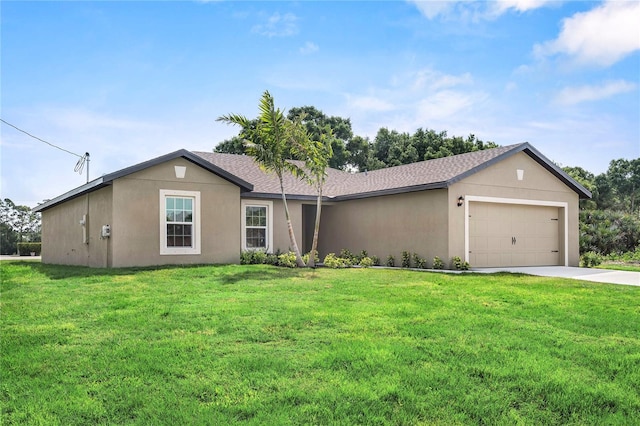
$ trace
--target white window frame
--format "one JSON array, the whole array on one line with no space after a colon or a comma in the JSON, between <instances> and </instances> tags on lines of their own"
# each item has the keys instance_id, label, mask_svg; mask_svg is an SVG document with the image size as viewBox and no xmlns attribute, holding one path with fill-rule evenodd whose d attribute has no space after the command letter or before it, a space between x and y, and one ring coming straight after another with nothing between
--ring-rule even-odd
<instances>
[{"instance_id":1,"label":"white window frame","mask_svg":"<svg viewBox=\"0 0 640 426\"><path fill-rule=\"evenodd\" d=\"M255 248L247 248L246 243L246 207L266 207L267 215L266 245L266 251L271 253L273 250L273 202L266 200L241 200L241 244L242 250L260 250Z\"/></svg>"},{"instance_id":2,"label":"white window frame","mask_svg":"<svg viewBox=\"0 0 640 426\"><path fill-rule=\"evenodd\" d=\"M201 223L200 219L201 215L200 200L200 191L194 191L170 190L162 189L159 191L160 239L160 255L197 255L201 254ZM193 198L193 220L192 224L193 228L192 243L192 247L168 247L167 242L166 199L167 197Z\"/></svg>"}]
</instances>

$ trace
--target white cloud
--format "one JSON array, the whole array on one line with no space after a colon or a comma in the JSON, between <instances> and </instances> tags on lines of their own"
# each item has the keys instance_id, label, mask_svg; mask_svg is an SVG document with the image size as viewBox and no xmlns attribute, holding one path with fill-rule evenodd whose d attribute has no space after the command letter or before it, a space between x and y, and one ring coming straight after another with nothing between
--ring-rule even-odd
<instances>
[{"instance_id":1,"label":"white cloud","mask_svg":"<svg viewBox=\"0 0 640 426\"><path fill-rule=\"evenodd\" d=\"M268 18L265 23L256 25L252 28L252 32L269 37L285 37L294 35L298 33L297 18L294 14L290 13L282 14L276 12Z\"/></svg>"},{"instance_id":2,"label":"white cloud","mask_svg":"<svg viewBox=\"0 0 640 426\"><path fill-rule=\"evenodd\" d=\"M356 133L365 136L374 137L379 128L386 127L401 131L413 132L419 127L425 128L444 129L462 134L477 130L476 119L486 104L488 98L487 94L473 87L473 76L468 73L457 75L444 73L430 68L426 68L391 76L387 85L368 88L365 93L350 93L346 95L345 111L341 113L351 118Z\"/></svg>"},{"instance_id":3,"label":"white cloud","mask_svg":"<svg viewBox=\"0 0 640 426\"><path fill-rule=\"evenodd\" d=\"M611 81L599 86L588 85L573 87L567 87L562 90L555 99L556 102L563 105L571 105L589 101L594 101L607 98L615 95L632 91L637 88L637 84L622 80L617 80L615 81Z\"/></svg>"},{"instance_id":4,"label":"white cloud","mask_svg":"<svg viewBox=\"0 0 640 426\"><path fill-rule=\"evenodd\" d=\"M455 117L463 111L469 109L478 100L474 95L448 90L440 91L420 100L417 105L416 114L416 118L417 122L421 122L440 121L451 117Z\"/></svg>"},{"instance_id":5,"label":"white cloud","mask_svg":"<svg viewBox=\"0 0 640 426\"><path fill-rule=\"evenodd\" d=\"M389 111L395 109L394 105L390 102L384 100L380 98L373 96L355 96L347 95L348 103L349 107L355 109L369 111L375 111L379 112L384 111Z\"/></svg>"},{"instance_id":6,"label":"white cloud","mask_svg":"<svg viewBox=\"0 0 640 426\"><path fill-rule=\"evenodd\" d=\"M312 42L306 42L304 46L302 46L299 50L301 54L306 55L314 53L318 51L319 49L318 45Z\"/></svg>"},{"instance_id":7,"label":"white cloud","mask_svg":"<svg viewBox=\"0 0 640 426\"><path fill-rule=\"evenodd\" d=\"M407 78L413 79L412 90L421 90L425 89L432 90L438 90L463 85L470 84L472 80L471 74L467 73L460 75L454 75L446 74L430 69L425 69L415 72Z\"/></svg>"},{"instance_id":8,"label":"white cloud","mask_svg":"<svg viewBox=\"0 0 640 426\"><path fill-rule=\"evenodd\" d=\"M580 64L593 64L601 66L610 66L630 54L640 50L640 1L614 1L610 0L589 11L578 13L563 21L561 32L558 38L535 46L533 51L537 56L542 57L563 54L573 57Z\"/></svg>"},{"instance_id":9,"label":"white cloud","mask_svg":"<svg viewBox=\"0 0 640 426\"><path fill-rule=\"evenodd\" d=\"M509 11L524 12L542 7L553 3L557 4L559 1L549 0L504 0L480 2L476 1L466 0L431 1L432 0L406 0L410 3L413 3L426 18L431 20L437 17L464 19L469 19L475 21L482 19L494 19Z\"/></svg>"},{"instance_id":10,"label":"white cloud","mask_svg":"<svg viewBox=\"0 0 640 426\"><path fill-rule=\"evenodd\" d=\"M500 1L488 2L492 13L499 15L511 10L519 12L524 12L542 7L547 5L551 3L558 3L557 1L549 0L498 0Z\"/></svg>"},{"instance_id":11,"label":"white cloud","mask_svg":"<svg viewBox=\"0 0 640 426\"><path fill-rule=\"evenodd\" d=\"M454 9L456 2L454 1L436 1L414 0L408 0L409 3L413 3L426 18L432 19L440 15L445 15L449 13Z\"/></svg>"}]
</instances>

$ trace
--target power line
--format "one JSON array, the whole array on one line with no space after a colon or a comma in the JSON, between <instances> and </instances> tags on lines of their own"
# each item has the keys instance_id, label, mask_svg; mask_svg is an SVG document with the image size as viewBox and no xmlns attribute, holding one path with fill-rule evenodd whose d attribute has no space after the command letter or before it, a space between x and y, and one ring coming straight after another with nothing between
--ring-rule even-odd
<instances>
[{"instance_id":1,"label":"power line","mask_svg":"<svg viewBox=\"0 0 640 426\"><path fill-rule=\"evenodd\" d=\"M62 151L63 151L80 158L83 158L83 156L70 151L63 148L47 141L31 134L25 130L21 129L14 125L0 118L0 121L7 125L8 125L21 132L33 138L49 145Z\"/></svg>"},{"instance_id":2,"label":"power line","mask_svg":"<svg viewBox=\"0 0 640 426\"><path fill-rule=\"evenodd\" d=\"M47 141L36 136L0 118L1 122L35 139L53 147L60 150L75 156L80 158L79 159L75 166L74 171L82 174L86 162L87 168L87 182L89 182L89 166L90 156L87 151L84 155L80 155L63 148Z\"/></svg>"}]
</instances>

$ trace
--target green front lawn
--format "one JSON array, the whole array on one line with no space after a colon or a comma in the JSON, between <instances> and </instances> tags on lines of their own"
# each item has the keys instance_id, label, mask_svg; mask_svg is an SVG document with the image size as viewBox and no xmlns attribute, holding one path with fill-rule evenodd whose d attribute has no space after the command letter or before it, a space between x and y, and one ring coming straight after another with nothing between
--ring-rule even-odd
<instances>
[{"instance_id":1,"label":"green front lawn","mask_svg":"<svg viewBox=\"0 0 640 426\"><path fill-rule=\"evenodd\" d=\"M605 263L598 265L597 268L601 269L618 270L623 271L640 272L640 264L636 264L616 262L605 262Z\"/></svg>"},{"instance_id":2,"label":"green front lawn","mask_svg":"<svg viewBox=\"0 0 640 426\"><path fill-rule=\"evenodd\" d=\"M58 424L63 425L114 424L338 424L632 424L640 419L640 288L517 275L447 274L378 269L318 270L283 269L265 266L217 266L103 270L52 266L29 262L2 262L0 396L3 424Z\"/></svg>"}]
</instances>

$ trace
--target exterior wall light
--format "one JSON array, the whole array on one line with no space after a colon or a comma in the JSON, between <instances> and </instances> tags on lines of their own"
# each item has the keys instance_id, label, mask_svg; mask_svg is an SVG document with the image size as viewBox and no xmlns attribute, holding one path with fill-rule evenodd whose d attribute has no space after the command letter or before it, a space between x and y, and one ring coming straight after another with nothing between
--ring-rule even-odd
<instances>
[{"instance_id":1,"label":"exterior wall light","mask_svg":"<svg viewBox=\"0 0 640 426\"><path fill-rule=\"evenodd\" d=\"M464 204L464 196L460 196L457 201L457 206L460 207Z\"/></svg>"}]
</instances>

